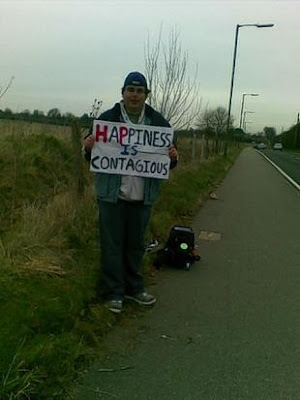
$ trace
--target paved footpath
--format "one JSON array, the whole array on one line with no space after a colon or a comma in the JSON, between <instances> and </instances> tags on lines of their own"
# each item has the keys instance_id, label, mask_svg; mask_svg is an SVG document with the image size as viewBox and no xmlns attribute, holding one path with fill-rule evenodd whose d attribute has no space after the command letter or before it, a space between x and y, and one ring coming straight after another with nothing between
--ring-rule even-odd
<instances>
[{"instance_id":1,"label":"paved footpath","mask_svg":"<svg viewBox=\"0 0 300 400\"><path fill-rule=\"evenodd\" d=\"M202 261L194 265L189 272L165 269L159 272L158 284L150 289L158 296L158 301L154 308L140 315L137 319L118 327L108 337L106 343L110 356L100 361L87 375L84 384L79 390L76 400L109 399L138 400L300 400L300 193L294 188L255 150L248 148L242 152L217 192L219 200L208 200L195 219L194 225ZM217 233L213 235L199 235L202 231Z\"/></svg>"}]
</instances>

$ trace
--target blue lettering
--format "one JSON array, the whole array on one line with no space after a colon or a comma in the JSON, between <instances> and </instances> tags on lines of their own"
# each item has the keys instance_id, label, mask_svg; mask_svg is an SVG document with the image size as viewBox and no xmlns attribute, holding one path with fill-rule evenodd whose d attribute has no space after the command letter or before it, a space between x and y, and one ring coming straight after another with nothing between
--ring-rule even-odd
<instances>
[{"instance_id":1,"label":"blue lettering","mask_svg":"<svg viewBox=\"0 0 300 400\"><path fill-rule=\"evenodd\" d=\"M139 160L136 162L135 169L137 172L143 172L143 169L142 160Z\"/></svg>"},{"instance_id":2,"label":"blue lettering","mask_svg":"<svg viewBox=\"0 0 300 400\"><path fill-rule=\"evenodd\" d=\"M101 169L105 169L104 170L109 168L109 158L105 156L103 157L102 158L100 162L100 165Z\"/></svg>"},{"instance_id":3,"label":"blue lettering","mask_svg":"<svg viewBox=\"0 0 300 400\"><path fill-rule=\"evenodd\" d=\"M117 158L115 158L111 157L110 162L110 168L113 169L117 169L118 165L118 163L119 159Z\"/></svg>"},{"instance_id":4,"label":"blue lettering","mask_svg":"<svg viewBox=\"0 0 300 400\"><path fill-rule=\"evenodd\" d=\"M136 131L138 135L137 140L134 144L143 144L143 142L141 140L141 133L144 131L141 129L137 129L134 131Z\"/></svg>"},{"instance_id":5,"label":"blue lettering","mask_svg":"<svg viewBox=\"0 0 300 400\"><path fill-rule=\"evenodd\" d=\"M118 158L118 159L121 163L121 167L120 165L121 170L123 170L124 164L124 163L126 159L125 157L120 158L122 157Z\"/></svg>"},{"instance_id":6,"label":"blue lettering","mask_svg":"<svg viewBox=\"0 0 300 400\"><path fill-rule=\"evenodd\" d=\"M98 169L99 169L99 166L94 163L100 159L100 157L98 156L96 156L91 159L91 164L93 168Z\"/></svg>"},{"instance_id":7,"label":"blue lettering","mask_svg":"<svg viewBox=\"0 0 300 400\"><path fill-rule=\"evenodd\" d=\"M168 164L163 164L163 171L164 169L163 175L167 175L168 173Z\"/></svg>"},{"instance_id":8,"label":"blue lettering","mask_svg":"<svg viewBox=\"0 0 300 400\"><path fill-rule=\"evenodd\" d=\"M135 170L134 167L134 163L132 159L129 159L127 164L126 167L126 171L130 168L131 168L133 172Z\"/></svg>"},{"instance_id":9,"label":"blue lettering","mask_svg":"<svg viewBox=\"0 0 300 400\"><path fill-rule=\"evenodd\" d=\"M131 137L135 135L135 129L134 128L130 128L129 131L128 143L130 144L131 140Z\"/></svg>"},{"instance_id":10,"label":"blue lettering","mask_svg":"<svg viewBox=\"0 0 300 400\"><path fill-rule=\"evenodd\" d=\"M153 146L156 147L163 147L160 144L160 132L156 131L154 131L153 134L154 135L153 140Z\"/></svg>"},{"instance_id":11,"label":"blue lettering","mask_svg":"<svg viewBox=\"0 0 300 400\"><path fill-rule=\"evenodd\" d=\"M148 168L150 161L148 160L144 160L145 168L144 172L145 171L147 173L151 172L149 171Z\"/></svg>"},{"instance_id":12,"label":"blue lettering","mask_svg":"<svg viewBox=\"0 0 300 400\"><path fill-rule=\"evenodd\" d=\"M119 139L118 130L116 126L114 126L112 130L109 138L109 142L110 142L114 139L117 143L119 143Z\"/></svg>"},{"instance_id":13,"label":"blue lettering","mask_svg":"<svg viewBox=\"0 0 300 400\"><path fill-rule=\"evenodd\" d=\"M133 145L131 149L132 151L131 150L131 155L134 156L138 153L137 146L135 145Z\"/></svg>"},{"instance_id":14,"label":"blue lettering","mask_svg":"<svg viewBox=\"0 0 300 400\"><path fill-rule=\"evenodd\" d=\"M167 147L170 147L172 145L170 137L172 135L169 133L164 134L166 135L167 145Z\"/></svg>"},{"instance_id":15,"label":"blue lettering","mask_svg":"<svg viewBox=\"0 0 300 400\"><path fill-rule=\"evenodd\" d=\"M152 144L152 131L147 131L145 128L144 135L144 145L148 144L150 147Z\"/></svg>"},{"instance_id":16,"label":"blue lettering","mask_svg":"<svg viewBox=\"0 0 300 400\"><path fill-rule=\"evenodd\" d=\"M157 163L153 162L150 167L150 171L151 173L155 173L156 171L156 164Z\"/></svg>"},{"instance_id":17,"label":"blue lettering","mask_svg":"<svg viewBox=\"0 0 300 400\"><path fill-rule=\"evenodd\" d=\"M129 151L130 147L129 145L122 145L123 151L122 150L120 154L123 155L129 155Z\"/></svg>"}]
</instances>

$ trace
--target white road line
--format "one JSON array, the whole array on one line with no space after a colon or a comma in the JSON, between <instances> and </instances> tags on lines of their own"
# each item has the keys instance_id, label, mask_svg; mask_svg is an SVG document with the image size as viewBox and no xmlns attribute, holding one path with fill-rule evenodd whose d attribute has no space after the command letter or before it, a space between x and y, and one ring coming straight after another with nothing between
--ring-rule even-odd
<instances>
[{"instance_id":1,"label":"white road line","mask_svg":"<svg viewBox=\"0 0 300 400\"><path fill-rule=\"evenodd\" d=\"M263 153L261 151L257 151L268 161L284 176L294 187L300 191L300 185L296 182L280 168Z\"/></svg>"}]
</instances>

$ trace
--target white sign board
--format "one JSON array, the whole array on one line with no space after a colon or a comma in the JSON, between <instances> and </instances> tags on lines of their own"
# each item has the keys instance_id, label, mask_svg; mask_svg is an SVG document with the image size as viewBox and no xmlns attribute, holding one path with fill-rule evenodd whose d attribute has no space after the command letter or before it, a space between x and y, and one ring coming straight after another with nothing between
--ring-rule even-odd
<instances>
[{"instance_id":1,"label":"white sign board","mask_svg":"<svg viewBox=\"0 0 300 400\"><path fill-rule=\"evenodd\" d=\"M92 134L95 140L91 155L90 171L112 174L128 175L161 179L168 179L169 175L170 158L168 154L168 149L172 145L173 137L173 129L168 127L161 127L145 125L137 125L126 123L118 123L99 120L95 120L93 126L93 130Z\"/></svg>"}]
</instances>

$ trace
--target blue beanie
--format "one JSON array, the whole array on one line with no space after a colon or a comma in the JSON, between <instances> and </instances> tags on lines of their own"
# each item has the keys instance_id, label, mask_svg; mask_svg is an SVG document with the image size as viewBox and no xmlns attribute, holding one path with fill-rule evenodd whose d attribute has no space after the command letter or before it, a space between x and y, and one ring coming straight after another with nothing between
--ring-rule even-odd
<instances>
[{"instance_id":1,"label":"blue beanie","mask_svg":"<svg viewBox=\"0 0 300 400\"><path fill-rule=\"evenodd\" d=\"M149 92L146 79L144 75L136 71L128 74L124 82L124 85L122 91L124 91L125 87L129 85L132 86L141 86L145 88L147 93Z\"/></svg>"}]
</instances>

